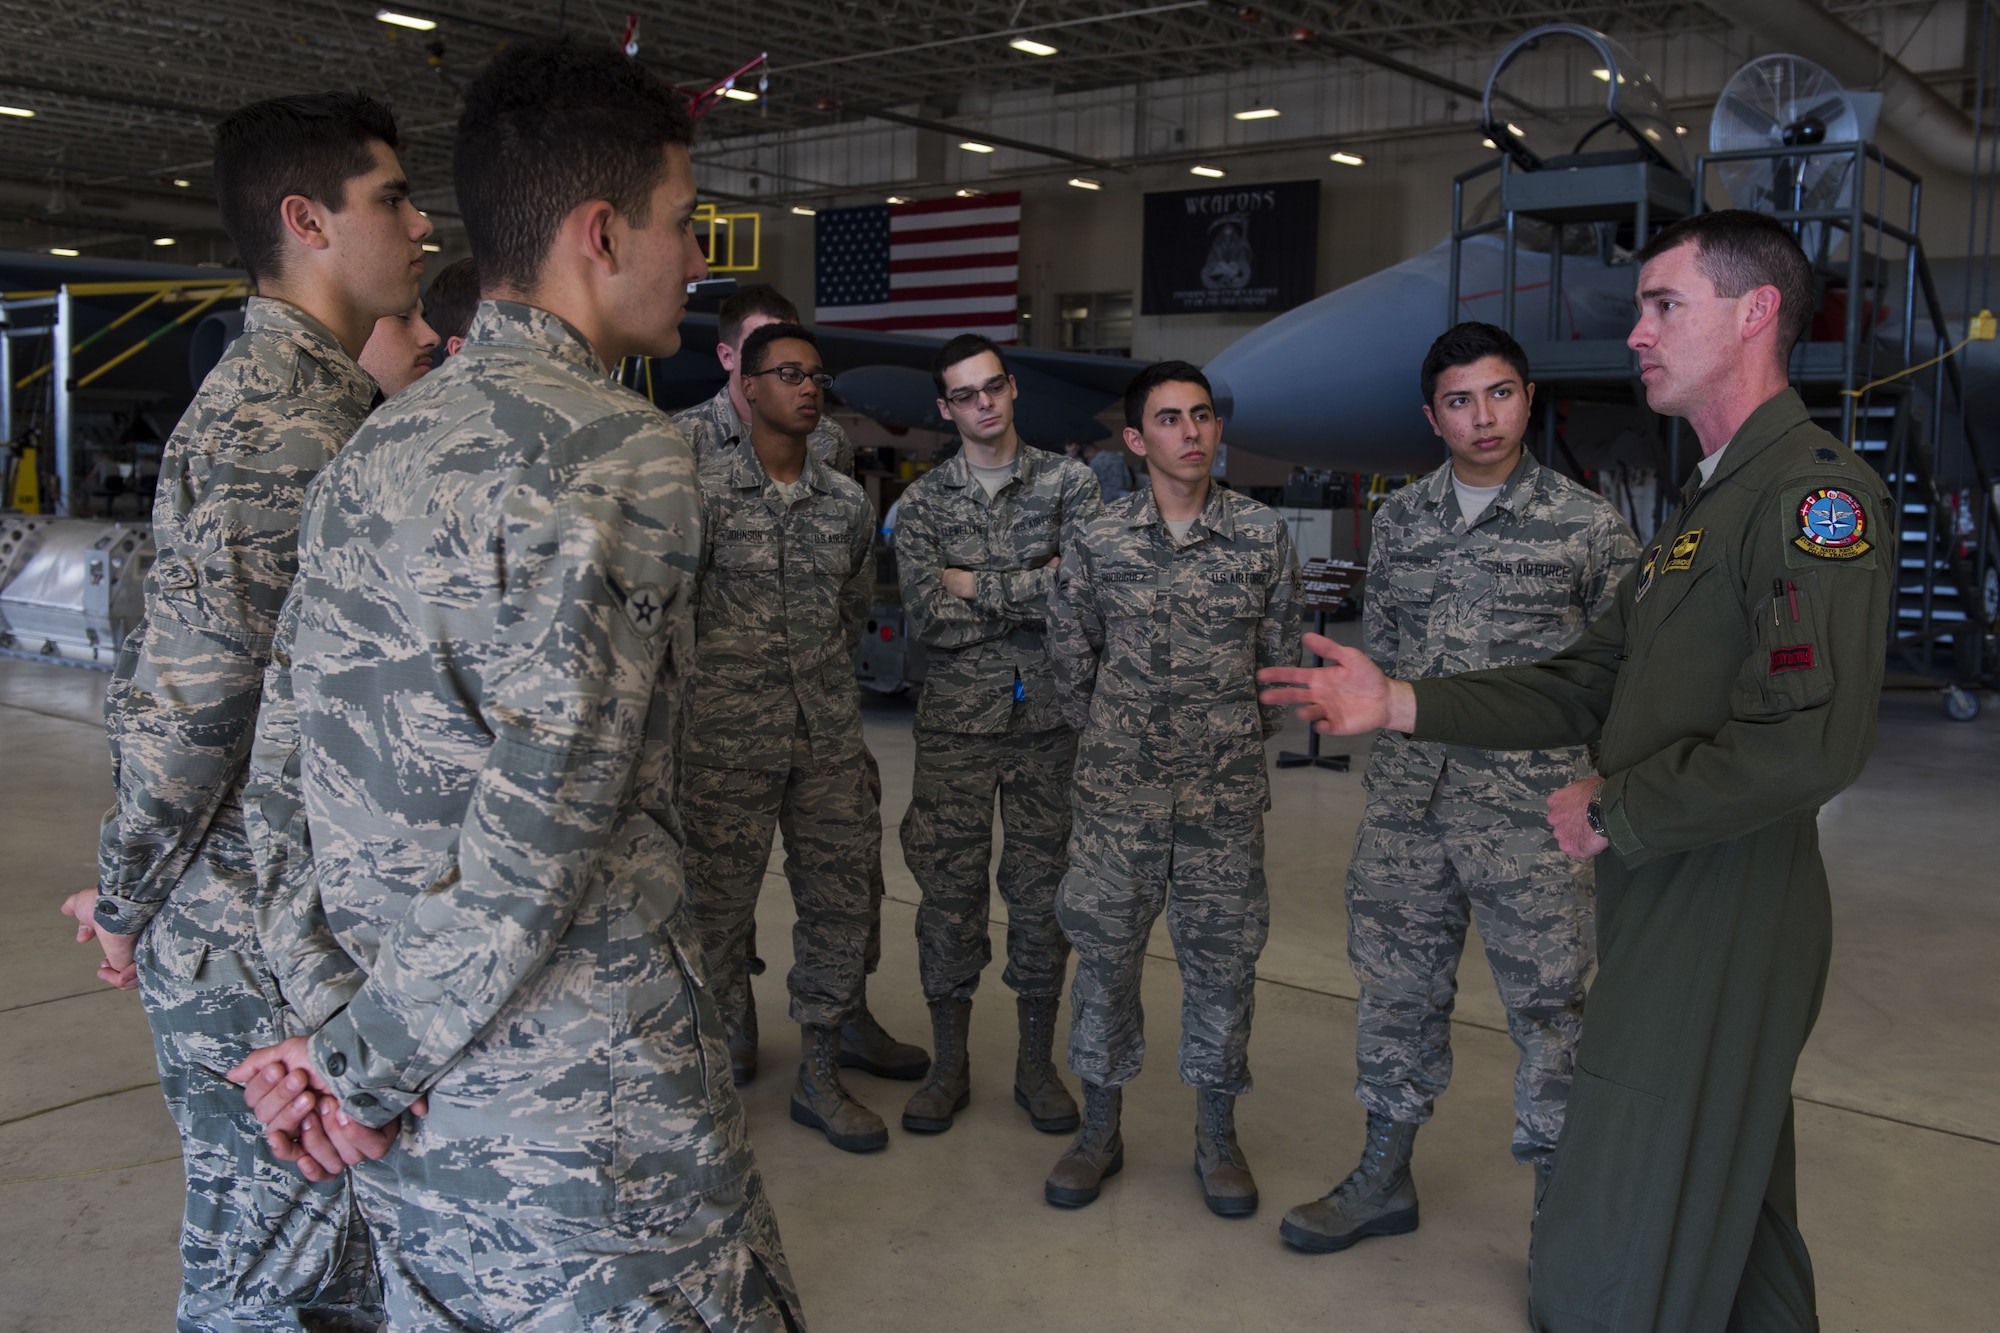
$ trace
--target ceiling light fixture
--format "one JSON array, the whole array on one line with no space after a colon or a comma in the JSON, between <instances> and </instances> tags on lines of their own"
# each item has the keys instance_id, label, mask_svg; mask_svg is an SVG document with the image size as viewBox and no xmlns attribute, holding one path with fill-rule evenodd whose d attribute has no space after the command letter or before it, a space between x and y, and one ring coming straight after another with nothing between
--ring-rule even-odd
<instances>
[{"instance_id":1,"label":"ceiling light fixture","mask_svg":"<svg viewBox=\"0 0 2000 1333\"><path fill-rule=\"evenodd\" d=\"M963 141L957 145L962 150L979 154L990 154L996 151L993 146L974 141Z\"/></svg>"},{"instance_id":2,"label":"ceiling light fixture","mask_svg":"<svg viewBox=\"0 0 2000 1333\"><path fill-rule=\"evenodd\" d=\"M987 192L982 189L971 187L965 187L954 191L957 198L972 198L984 196Z\"/></svg>"},{"instance_id":3,"label":"ceiling light fixture","mask_svg":"<svg viewBox=\"0 0 2000 1333\"><path fill-rule=\"evenodd\" d=\"M47 251L50 255L62 257L79 257L80 251L74 248L51 246Z\"/></svg>"},{"instance_id":4,"label":"ceiling light fixture","mask_svg":"<svg viewBox=\"0 0 2000 1333\"><path fill-rule=\"evenodd\" d=\"M378 9L375 19L386 24L413 30L427 32L436 29L438 24L433 20L405 14L387 9Z\"/></svg>"},{"instance_id":5,"label":"ceiling light fixture","mask_svg":"<svg viewBox=\"0 0 2000 1333\"><path fill-rule=\"evenodd\" d=\"M1481 140L1482 146L1488 149L1497 149L1498 146L1494 140L1489 137L1483 137Z\"/></svg>"},{"instance_id":6,"label":"ceiling light fixture","mask_svg":"<svg viewBox=\"0 0 2000 1333\"><path fill-rule=\"evenodd\" d=\"M891 205L901 205L911 203L912 201L911 197L899 195L892 195L887 197L885 202Z\"/></svg>"},{"instance_id":7,"label":"ceiling light fixture","mask_svg":"<svg viewBox=\"0 0 2000 1333\"><path fill-rule=\"evenodd\" d=\"M421 247L424 253L441 253L441 246L437 244L426 242Z\"/></svg>"},{"instance_id":8,"label":"ceiling light fixture","mask_svg":"<svg viewBox=\"0 0 2000 1333\"><path fill-rule=\"evenodd\" d=\"M1032 56L1043 57L1051 56L1057 53L1058 48L1043 42L1024 37L1018 37L1007 43L1011 48Z\"/></svg>"},{"instance_id":9,"label":"ceiling light fixture","mask_svg":"<svg viewBox=\"0 0 2000 1333\"><path fill-rule=\"evenodd\" d=\"M175 238L171 237L158 237L153 240L152 244L157 247L163 247L172 246L176 244Z\"/></svg>"},{"instance_id":10,"label":"ceiling light fixture","mask_svg":"<svg viewBox=\"0 0 2000 1333\"><path fill-rule=\"evenodd\" d=\"M22 118L34 118L38 113L32 109L10 106L0 105L0 115Z\"/></svg>"},{"instance_id":11,"label":"ceiling light fixture","mask_svg":"<svg viewBox=\"0 0 2000 1333\"><path fill-rule=\"evenodd\" d=\"M740 102L752 102L757 101L759 96L756 92L745 89L731 87L723 90L723 96L728 99Z\"/></svg>"},{"instance_id":12,"label":"ceiling light fixture","mask_svg":"<svg viewBox=\"0 0 2000 1333\"><path fill-rule=\"evenodd\" d=\"M1269 107L1255 107L1234 113L1233 118L1239 121L1252 121L1276 118L1282 113L1277 109Z\"/></svg>"},{"instance_id":13,"label":"ceiling light fixture","mask_svg":"<svg viewBox=\"0 0 2000 1333\"><path fill-rule=\"evenodd\" d=\"M1090 191L1099 191L1102 187L1101 182L1093 179L1078 177L1071 177L1067 183L1073 187Z\"/></svg>"},{"instance_id":14,"label":"ceiling light fixture","mask_svg":"<svg viewBox=\"0 0 2000 1333\"><path fill-rule=\"evenodd\" d=\"M800 205L791 206L790 212L795 215L805 217L812 217L816 216L817 210L811 207Z\"/></svg>"},{"instance_id":15,"label":"ceiling light fixture","mask_svg":"<svg viewBox=\"0 0 2000 1333\"><path fill-rule=\"evenodd\" d=\"M1209 178L1220 178L1226 175L1225 170L1205 165L1196 165L1189 168L1191 174Z\"/></svg>"},{"instance_id":16,"label":"ceiling light fixture","mask_svg":"<svg viewBox=\"0 0 2000 1333\"><path fill-rule=\"evenodd\" d=\"M1509 133L1520 138L1526 138L1525 131L1518 126L1510 122L1506 127Z\"/></svg>"},{"instance_id":17,"label":"ceiling light fixture","mask_svg":"<svg viewBox=\"0 0 2000 1333\"><path fill-rule=\"evenodd\" d=\"M188 179L182 178L174 178L171 183L178 188L190 188L191 183Z\"/></svg>"},{"instance_id":18,"label":"ceiling light fixture","mask_svg":"<svg viewBox=\"0 0 2000 1333\"><path fill-rule=\"evenodd\" d=\"M1330 161L1340 165L1358 167L1365 164L1365 159L1360 155L1345 151L1334 151L1330 156Z\"/></svg>"}]
</instances>

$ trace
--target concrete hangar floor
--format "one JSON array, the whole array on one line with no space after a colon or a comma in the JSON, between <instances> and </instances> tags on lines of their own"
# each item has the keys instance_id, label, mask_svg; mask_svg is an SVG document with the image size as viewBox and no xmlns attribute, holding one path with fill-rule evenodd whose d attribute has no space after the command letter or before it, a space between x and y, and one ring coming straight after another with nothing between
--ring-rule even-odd
<instances>
[{"instance_id":1,"label":"concrete hangar floor","mask_svg":"<svg viewBox=\"0 0 2000 1333\"><path fill-rule=\"evenodd\" d=\"M1258 1085L1239 1110L1242 1138L1263 1192L1256 1217L1226 1222L1203 1209L1191 1163L1193 1096L1174 1076L1179 990L1164 926L1156 936L1144 985L1152 1051L1126 1102L1127 1167L1093 1207L1064 1213L1042 1203L1041 1180L1067 1140L1034 1132L1010 1097L1014 1010L993 966L974 1009L974 1100L948 1135L924 1138L893 1129L890 1148L868 1157L840 1153L786 1116L797 1031L783 1019L791 905L774 861L761 906L763 1074L745 1093L758 1152L813 1327L823 1333L1006 1329L1507 1330L1523 1329L1531 1177L1508 1156L1511 1047L1485 965L1472 950L1461 973L1454 1085L1416 1144L1422 1230L1328 1257L1291 1253L1275 1234L1285 1207L1327 1190L1355 1161L1363 1115L1351 1096L1354 981L1346 968L1340 886L1361 806L1359 748L1354 772L1276 772L1268 867L1274 902L1251 1053ZM1815 1258L1827 1331L2000 1329L2000 1027L1991 965L2000 940L2000 713L1951 724L1931 696L1888 694L1872 765L1820 820L1834 896L1836 949L1825 1007L1797 1078L1802 1223ZM55 906L92 876L97 818L109 799L99 673L0 658L0 1317L1 1332L168 1328L178 1281L176 1238L182 1186L176 1141L159 1097L145 1021L135 997L102 988ZM893 836L910 793L910 704L872 700L866 727L885 779L886 959L870 993L893 1033L929 1044L911 934L916 893ZM853 1074L851 1087L894 1124L911 1086Z\"/></svg>"}]
</instances>

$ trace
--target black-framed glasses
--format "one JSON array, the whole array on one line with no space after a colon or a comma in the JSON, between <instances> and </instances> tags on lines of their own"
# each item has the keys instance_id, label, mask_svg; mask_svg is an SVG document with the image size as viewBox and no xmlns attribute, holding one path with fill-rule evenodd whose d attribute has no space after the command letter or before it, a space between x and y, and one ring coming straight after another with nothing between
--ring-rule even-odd
<instances>
[{"instance_id":1,"label":"black-framed glasses","mask_svg":"<svg viewBox=\"0 0 2000 1333\"><path fill-rule=\"evenodd\" d=\"M776 374L785 385L797 387L809 379L823 392L830 390L834 380L833 375L823 372L809 373L794 365L784 365L749 373L748 378Z\"/></svg>"},{"instance_id":2,"label":"black-framed glasses","mask_svg":"<svg viewBox=\"0 0 2000 1333\"><path fill-rule=\"evenodd\" d=\"M997 399L1007 392L1009 381L1007 375L1001 374L976 387L963 387L951 391L945 395L948 402L960 408L972 406L982 395Z\"/></svg>"}]
</instances>

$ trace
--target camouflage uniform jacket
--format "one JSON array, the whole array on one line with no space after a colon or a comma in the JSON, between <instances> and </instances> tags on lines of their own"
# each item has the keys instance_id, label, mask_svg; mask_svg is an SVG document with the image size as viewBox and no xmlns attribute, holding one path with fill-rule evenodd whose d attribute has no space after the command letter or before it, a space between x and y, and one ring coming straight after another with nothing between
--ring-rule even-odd
<instances>
[{"instance_id":1,"label":"camouflage uniform jacket","mask_svg":"<svg viewBox=\"0 0 2000 1333\"><path fill-rule=\"evenodd\" d=\"M749 427L737 413L730 395L729 387L726 383L712 399L674 414L673 420L694 449L697 467L701 467L749 440ZM809 437L808 449L811 456L842 475L852 478L856 475L855 450L843 428L829 415L823 412L819 422Z\"/></svg>"},{"instance_id":2,"label":"camouflage uniform jacket","mask_svg":"<svg viewBox=\"0 0 2000 1333\"><path fill-rule=\"evenodd\" d=\"M1022 445L1016 455L1015 474L990 500L971 472L962 451L919 478L902 495L895 538L902 597L912 636L927 648L927 667L915 718L918 727L969 734L1007 733L1020 698L1019 731L1038 732L1064 726L1046 645L1048 604L1057 576L1049 561L1071 550L1083 525L1103 512L1096 479L1083 464ZM946 567L973 571L976 595L969 601L944 591L942 573Z\"/></svg>"},{"instance_id":3,"label":"camouflage uniform jacket","mask_svg":"<svg viewBox=\"0 0 2000 1333\"><path fill-rule=\"evenodd\" d=\"M325 327L289 303L257 296L247 303L244 332L210 373L166 445L153 518L158 557L146 580L146 618L127 643L106 699L107 733L113 757L116 803L106 816L100 837L98 923L117 934L140 932L167 900L214 831L247 859L236 817L274 624L296 572L300 513L308 481L344 446L379 396L377 386ZM248 904L243 904L242 934L249 934ZM227 919L235 904L215 907Z\"/></svg>"},{"instance_id":4,"label":"camouflage uniform jacket","mask_svg":"<svg viewBox=\"0 0 2000 1333\"><path fill-rule=\"evenodd\" d=\"M403 1186L477 1204L521 1203L586 1217L726 1188L750 1167L748 1141L728 1077L685 1000L698 988L682 925L682 842L674 800L678 675L691 652L690 614L701 521L691 453L663 413L613 382L584 338L552 314L523 304L482 303L463 352L384 406L315 485L300 537L300 575L276 662L290 662L290 691L275 689L260 728L253 791L265 827L310 832L310 858L279 858L281 903L263 915L265 949L289 998L341 970L314 960L332 949L359 965L358 987L310 1038L312 1058L355 1119L382 1126L448 1078L420 1127L391 1158Z\"/></svg>"},{"instance_id":5,"label":"camouflage uniform jacket","mask_svg":"<svg viewBox=\"0 0 2000 1333\"><path fill-rule=\"evenodd\" d=\"M1177 545L1159 515L1151 490L1124 497L1084 527L1073 555L1064 554L1052 616L1051 653L1065 718L1080 733L1074 799L1077 808L1113 806L1133 814L1171 814L1180 819L1261 812L1270 806L1264 743L1282 724L1287 710L1258 704L1256 670L1296 662L1299 654L1298 573L1288 529L1275 510L1214 485L1185 542Z\"/></svg>"},{"instance_id":6,"label":"camouflage uniform jacket","mask_svg":"<svg viewBox=\"0 0 2000 1333\"><path fill-rule=\"evenodd\" d=\"M1443 677L1475 669L1540 662L1571 646L1615 601L1620 583L1637 560L1636 539L1608 501L1539 463L1525 452L1502 490L1470 528L1464 523L1448 463L1388 497L1373 520L1364 614L1364 652L1390 676L1405 680ZM1503 765L1538 788L1561 784L1589 771L1582 747L1551 751L1495 752L1410 739L1401 733L1383 732L1372 751L1368 777L1370 795L1389 796L1392 790L1422 810L1447 767L1475 776Z\"/></svg>"},{"instance_id":7,"label":"camouflage uniform jacket","mask_svg":"<svg viewBox=\"0 0 2000 1333\"><path fill-rule=\"evenodd\" d=\"M810 495L787 506L746 440L699 469L704 521L689 720L683 750L691 765L737 769L788 769L801 714L816 759L830 761L858 755L863 740L853 656L873 593L875 514L861 486L808 456L800 481Z\"/></svg>"}]
</instances>

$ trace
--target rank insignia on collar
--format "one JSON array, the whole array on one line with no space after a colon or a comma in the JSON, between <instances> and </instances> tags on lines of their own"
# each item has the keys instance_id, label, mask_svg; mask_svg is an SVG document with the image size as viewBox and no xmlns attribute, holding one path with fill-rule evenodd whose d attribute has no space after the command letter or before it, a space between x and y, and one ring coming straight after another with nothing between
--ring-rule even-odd
<instances>
[{"instance_id":1,"label":"rank insignia on collar","mask_svg":"<svg viewBox=\"0 0 2000 1333\"><path fill-rule=\"evenodd\" d=\"M1662 572L1668 572L1691 569L1705 530L1694 529L1678 534L1672 541L1668 559L1664 565Z\"/></svg>"},{"instance_id":2,"label":"rank insignia on collar","mask_svg":"<svg viewBox=\"0 0 2000 1333\"><path fill-rule=\"evenodd\" d=\"M1656 545L1648 550L1638 569L1635 587L1635 602L1644 598L1654 581L1658 558L1661 552L1660 546Z\"/></svg>"},{"instance_id":3,"label":"rank insignia on collar","mask_svg":"<svg viewBox=\"0 0 2000 1333\"><path fill-rule=\"evenodd\" d=\"M1807 554L1828 559L1851 559L1867 553L1873 546L1864 539L1868 522L1862 504L1848 492L1833 488L1820 488L1808 492L1800 504L1798 515L1802 535L1793 539L1793 545Z\"/></svg>"}]
</instances>

